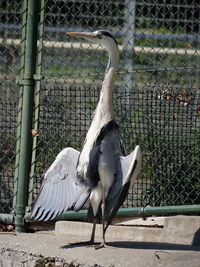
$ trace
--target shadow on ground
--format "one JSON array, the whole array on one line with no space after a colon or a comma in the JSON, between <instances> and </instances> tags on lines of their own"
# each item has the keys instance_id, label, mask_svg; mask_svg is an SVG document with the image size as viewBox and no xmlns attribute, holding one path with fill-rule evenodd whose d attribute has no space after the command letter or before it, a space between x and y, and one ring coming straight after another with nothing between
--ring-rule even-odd
<instances>
[{"instance_id":1,"label":"shadow on ground","mask_svg":"<svg viewBox=\"0 0 200 267\"><path fill-rule=\"evenodd\" d=\"M113 247L119 248L138 249L143 249L164 250L173 250L192 251L200 251L200 246L187 245L177 244L173 244L154 242L140 242L122 241L117 241L113 242L107 242L108 246ZM82 242L78 243L74 243L65 245L60 248L64 249L70 249L74 248L87 246L89 244L86 242ZM98 243L94 244L97 245L97 244Z\"/></svg>"}]
</instances>

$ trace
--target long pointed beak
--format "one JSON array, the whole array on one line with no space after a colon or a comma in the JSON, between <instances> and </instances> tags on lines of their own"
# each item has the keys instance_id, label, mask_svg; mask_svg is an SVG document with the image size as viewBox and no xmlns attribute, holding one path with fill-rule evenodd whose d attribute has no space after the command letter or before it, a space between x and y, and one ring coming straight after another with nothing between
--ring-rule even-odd
<instances>
[{"instance_id":1,"label":"long pointed beak","mask_svg":"<svg viewBox=\"0 0 200 267\"><path fill-rule=\"evenodd\" d=\"M92 32L68 32L67 35L78 37L83 38L87 38L85 39L90 38L96 38L97 37L96 33Z\"/></svg>"}]
</instances>

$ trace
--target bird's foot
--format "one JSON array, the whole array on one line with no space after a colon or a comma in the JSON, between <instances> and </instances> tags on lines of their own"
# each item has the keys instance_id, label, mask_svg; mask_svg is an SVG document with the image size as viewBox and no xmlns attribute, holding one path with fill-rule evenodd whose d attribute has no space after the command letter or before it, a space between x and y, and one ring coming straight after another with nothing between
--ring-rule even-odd
<instances>
[{"instance_id":1,"label":"bird's foot","mask_svg":"<svg viewBox=\"0 0 200 267\"><path fill-rule=\"evenodd\" d=\"M96 246L95 247L96 250L103 248L108 248L109 246L104 242L102 242L102 243Z\"/></svg>"}]
</instances>

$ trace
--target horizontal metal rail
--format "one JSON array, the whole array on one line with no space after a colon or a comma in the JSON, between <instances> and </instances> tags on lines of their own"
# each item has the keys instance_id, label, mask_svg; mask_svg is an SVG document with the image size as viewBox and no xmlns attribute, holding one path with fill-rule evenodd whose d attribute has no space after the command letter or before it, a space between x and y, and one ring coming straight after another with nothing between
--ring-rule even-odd
<instances>
[{"instance_id":1,"label":"horizontal metal rail","mask_svg":"<svg viewBox=\"0 0 200 267\"><path fill-rule=\"evenodd\" d=\"M174 40L185 41L183 40L190 41L199 41L200 39L200 35L198 34L173 34L155 33L135 32L134 35L137 38L143 38L161 40ZM44 28L46 32L54 33L58 33L63 34L70 31L82 31L82 29L77 27L76 30L73 26L73 28L67 27L59 27L45 26ZM19 30L21 29L21 25L8 24L5 23L0 25L0 30ZM124 33L122 32L117 31L115 35L115 36L119 37L122 37ZM84 28L84 31L91 31L91 29L89 28ZM99 29L95 29L93 30L97 30ZM112 31L115 32L115 30Z\"/></svg>"},{"instance_id":2,"label":"horizontal metal rail","mask_svg":"<svg viewBox=\"0 0 200 267\"><path fill-rule=\"evenodd\" d=\"M200 205L182 205L178 206L167 206L147 207L125 208L120 208L117 214L117 216L129 217L133 216L134 217L146 217L154 215L158 216L169 215L174 215L187 214L185 215L194 214L200 214ZM56 220L74 220L83 219L85 218L87 214L87 210L81 210L78 212L70 211L66 211L57 217ZM0 213L0 222L9 223L13 223L14 221L14 216L11 214L4 214ZM31 221L30 213L25 214L25 219L26 223Z\"/></svg>"},{"instance_id":3,"label":"horizontal metal rail","mask_svg":"<svg viewBox=\"0 0 200 267\"><path fill-rule=\"evenodd\" d=\"M159 54L164 55L162 54L175 55L185 55L196 56L200 56L200 50L195 49L181 48L153 47L146 47L136 46L133 48L135 53ZM53 41L45 41L44 39L43 46L49 48L62 48L67 49L71 48L78 49L95 50L102 51L105 49L102 46L94 44L85 43L73 42ZM22 40L18 39L10 39L12 38L6 39L0 38L0 44L13 45L19 46ZM123 46L119 45L119 49L121 52L124 48Z\"/></svg>"},{"instance_id":4,"label":"horizontal metal rail","mask_svg":"<svg viewBox=\"0 0 200 267\"><path fill-rule=\"evenodd\" d=\"M200 214L200 205L181 205L179 206L167 206L147 207L127 208L120 208L117 214L117 216L129 217L133 216L134 217L146 217L154 215L159 216L168 215L195 214ZM85 218L87 214L87 210L81 210L78 212L70 211L66 211L57 217L56 220L72 220L83 219ZM25 217L26 222L31 221L30 214L31 213L27 213Z\"/></svg>"},{"instance_id":5,"label":"horizontal metal rail","mask_svg":"<svg viewBox=\"0 0 200 267\"><path fill-rule=\"evenodd\" d=\"M172 215L185 214L189 214L200 213L200 205L181 205L179 206L167 206L151 207L147 207L127 208L120 208L117 214L117 216L122 216L126 217L133 216L142 217L146 217L154 215L160 216L163 215ZM78 219L84 218L87 214L87 210L81 210L76 214L75 215L73 211L67 211L57 217L58 220L62 220L66 218L74 219Z\"/></svg>"},{"instance_id":6,"label":"horizontal metal rail","mask_svg":"<svg viewBox=\"0 0 200 267\"><path fill-rule=\"evenodd\" d=\"M14 215L12 214L8 214L0 213L0 222L7 224L13 224L14 222Z\"/></svg>"}]
</instances>

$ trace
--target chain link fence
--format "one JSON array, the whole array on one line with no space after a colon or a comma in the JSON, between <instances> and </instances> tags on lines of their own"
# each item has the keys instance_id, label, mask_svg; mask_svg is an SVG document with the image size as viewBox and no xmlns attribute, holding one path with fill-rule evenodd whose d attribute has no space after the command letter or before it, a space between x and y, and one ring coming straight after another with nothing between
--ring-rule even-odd
<instances>
[{"instance_id":1,"label":"chain link fence","mask_svg":"<svg viewBox=\"0 0 200 267\"><path fill-rule=\"evenodd\" d=\"M120 67L116 77L116 85L113 95L116 119L119 123L128 153L132 151L137 143L141 146L143 153L143 168L123 207L150 206L183 205L200 204L200 196L200 77L199 73L200 67L199 59L200 55L200 26L199 1L176 1L172 0L166 1L147 0L143 1L112 1L50 0L45 2L45 22L40 17L39 28L39 47L36 74L37 83L32 135L33 139L32 164L30 177L29 200L29 206L37 194L41 184L42 175L55 158L59 151L65 147L70 146L80 150L98 100L107 60L107 54L102 47L89 44L83 40L75 39L66 35L67 31L91 31L102 29L112 32L118 41L120 52ZM9 212L12 208L12 203L14 183L14 163L16 151L17 111L17 106L19 99L19 87L16 82L20 72L20 41L21 10L22 4L14 1L1 1L1 34L0 55L3 63L0 67L0 72L2 89L0 97L1 165L0 212Z\"/></svg>"},{"instance_id":2,"label":"chain link fence","mask_svg":"<svg viewBox=\"0 0 200 267\"><path fill-rule=\"evenodd\" d=\"M13 199L15 194L14 189L15 182L14 178L15 168L16 146L17 139L16 135L17 129L18 105L20 97L19 87L17 83L19 79L20 67L20 53L21 33L20 28L21 19L22 3L10 0L12 1L1 1L0 4L0 73L0 213L10 213L13 206Z\"/></svg>"}]
</instances>

